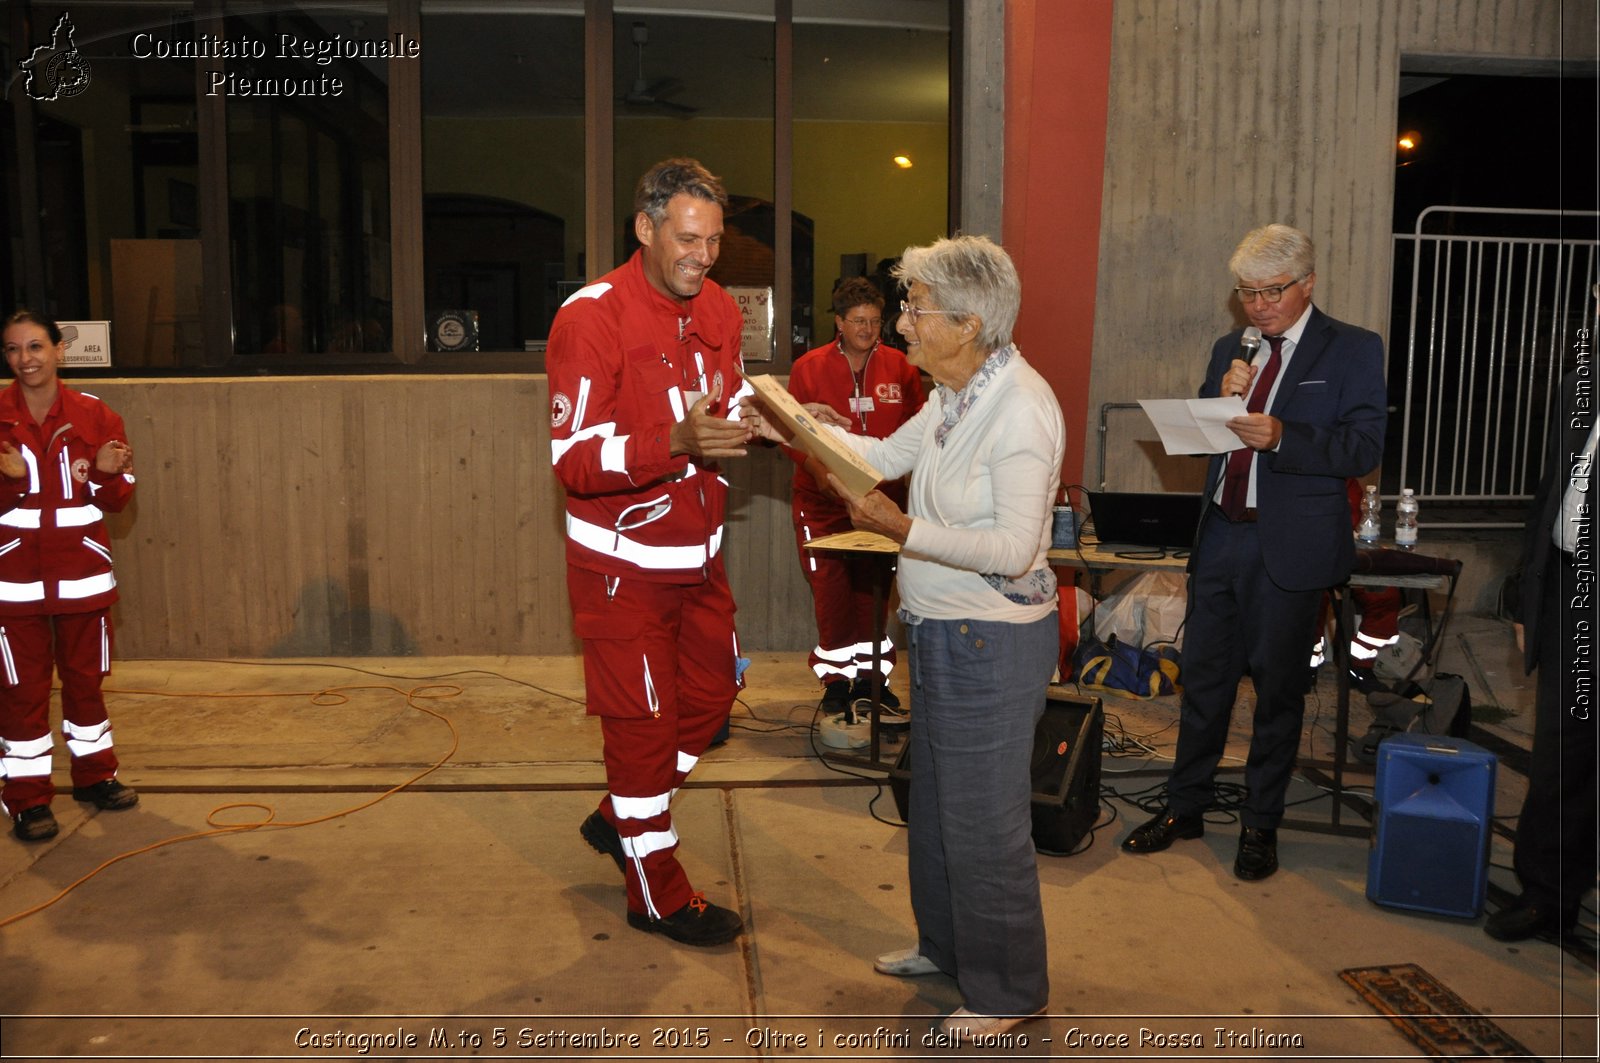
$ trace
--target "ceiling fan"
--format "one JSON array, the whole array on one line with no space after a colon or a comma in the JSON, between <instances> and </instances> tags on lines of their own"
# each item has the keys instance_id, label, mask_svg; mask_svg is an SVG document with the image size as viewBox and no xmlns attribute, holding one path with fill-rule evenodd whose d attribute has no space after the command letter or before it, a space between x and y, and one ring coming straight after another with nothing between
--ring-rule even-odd
<instances>
[{"instance_id":1,"label":"ceiling fan","mask_svg":"<svg viewBox=\"0 0 1600 1063\"><path fill-rule=\"evenodd\" d=\"M623 102L637 108L654 108L681 117L686 117L698 112L699 108L674 101L670 97L682 91L684 87L682 80L670 76L651 80L646 77L644 67L644 50L649 41L649 32L645 23L636 20L632 25L632 39L637 51L638 61L636 77L626 94L618 98Z\"/></svg>"}]
</instances>

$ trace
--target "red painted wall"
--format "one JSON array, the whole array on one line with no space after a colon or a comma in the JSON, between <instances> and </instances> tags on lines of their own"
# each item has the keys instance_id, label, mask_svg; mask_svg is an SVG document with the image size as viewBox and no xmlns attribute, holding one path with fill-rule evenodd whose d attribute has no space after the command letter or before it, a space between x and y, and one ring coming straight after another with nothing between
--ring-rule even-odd
<instances>
[{"instance_id":1,"label":"red painted wall","mask_svg":"<svg viewBox=\"0 0 1600 1063\"><path fill-rule=\"evenodd\" d=\"M1006 7L1006 95L1003 239L1021 274L1023 296L1016 338L1027 360L1052 384L1061 406L1067 427L1063 483L1084 481L1088 384L1091 365L1112 29L1112 0L1008 0Z\"/></svg>"}]
</instances>

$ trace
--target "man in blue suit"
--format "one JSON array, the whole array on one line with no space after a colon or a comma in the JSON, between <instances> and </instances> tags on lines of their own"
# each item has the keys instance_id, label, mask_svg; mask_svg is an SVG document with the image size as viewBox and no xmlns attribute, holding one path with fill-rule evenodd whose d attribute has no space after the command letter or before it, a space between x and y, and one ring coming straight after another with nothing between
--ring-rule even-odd
<instances>
[{"instance_id":1,"label":"man in blue suit","mask_svg":"<svg viewBox=\"0 0 1600 1063\"><path fill-rule=\"evenodd\" d=\"M1307 682L1306 647L1313 638L1324 591L1347 580L1355 552L1345 478L1364 475L1381 460L1387 401L1381 339L1369 331L1334 320L1313 306L1314 249L1308 236L1288 226L1273 224L1249 232L1229 259L1240 304L1263 341L1252 365L1236 330L1214 344L1200 397L1244 395L1249 412L1228 422L1244 447L1213 459L1207 477L1207 505L1190 559L1189 609L1183 655L1184 689L1176 754L1163 811L1125 838L1122 849L1142 855L1167 849L1175 840L1201 837L1241 678L1251 676L1256 696L1239 847L1233 873L1243 880L1263 880L1278 869L1276 835L1299 747Z\"/></svg>"}]
</instances>

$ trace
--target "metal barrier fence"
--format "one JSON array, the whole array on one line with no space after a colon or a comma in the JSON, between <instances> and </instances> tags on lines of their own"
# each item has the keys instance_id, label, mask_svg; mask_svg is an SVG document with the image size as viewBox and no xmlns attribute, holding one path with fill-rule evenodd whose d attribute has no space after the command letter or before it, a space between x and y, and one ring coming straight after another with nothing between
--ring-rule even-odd
<instances>
[{"instance_id":1,"label":"metal barrier fence","mask_svg":"<svg viewBox=\"0 0 1600 1063\"><path fill-rule=\"evenodd\" d=\"M1527 500L1536 487L1552 426L1547 417L1560 380L1564 357L1583 327L1593 331L1596 322L1595 283L1600 274L1599 212L1589 212L1434 206L1420 212L1413 233L1395 235L1396 302L1390 352L1404 344L1403 366L1390 365L1391 395L1401 392L1399 466L1385 468L1385 484L1413 487L1420 500L1501 504ZM1426 233L1428 222L1442 222L1451 231ZM1402 284L1409 271L1409 301ZM1473 526L1510 526L1476 521Z\"/></svg>"}]
</instances>

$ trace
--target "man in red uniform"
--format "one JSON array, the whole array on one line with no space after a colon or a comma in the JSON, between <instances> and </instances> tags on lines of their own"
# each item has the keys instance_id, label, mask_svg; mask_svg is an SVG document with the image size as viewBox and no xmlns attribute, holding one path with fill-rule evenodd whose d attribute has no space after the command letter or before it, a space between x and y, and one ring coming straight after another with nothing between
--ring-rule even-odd
<instances>
[{"instance_id":1,"label":"man in red uniform","mask_svg":"<svg viewBox=\"0 0 1600 1063\"><path fill-rule=\"evenodd\" d=\"M1402 600L1400 589L1395 587L1351 587L1350 592L1359 616L1358 629L1351 637L1348 647L1351 687L1363 693L1383 689L1383 684L1373 673L1380 652L1399 641L1398 623ZM1364 490L1359 478L1351 477L1345 482L1354 524L1359 526ZM1313 675L1325 660L1325 641L1319 633L1326 627L1326 611L1331 603L1325 603L1323 614L1319 619L1310 664Z\"/></svg>"},{"instance_id":2,"label":"man in red uniform","mask_svg":"<svg viewBox=\"0 0 1600 1063\"><path fill-rule=\"evenodd\" d=\"M678 839L669 809L672 797L726 720L738 688L734 606L720 553L727 489L715 459L743 455L749 437L739 418L739 401L749 394L740 359L741 314L729 296L705 276L719 255L726 195L718 180L692 159L669 159L641 177L635 195L634 230L642 246L627 262L571 296L556 315L548 346L553 466L567 496L568 590L584 658L588 713L600 717L609 794L580 827L586 842L614 859L626 877L629 925L694 946L729 942L744 929L737 913L710 903L691 887L675 855Z\"/></svg>"},{"instance_id":3,"label":"man in red uniform","mask_svg":"<svg viewBox=\"0 0 1600 1063\"><path fill-rule=\"evenodd\" d=\"M855 744L850 728L858 724L850 708L856 700L871 696L874 633L884 620L887 607L886 592L873 612L874 589L885 593L893 575L893 562L874 558L844 558L806 551L808 541L853 528L847 507L825 487L826 478L801 451L788 450L797 463L792 490L793 518L801 565L812 591L819 640L808 661L824 688L822 711L830 717L846 713L846 718L820 730L827 744ZM805 353L794 364L788 390L802 403L824 403L849 419L852 434L887 437L921 408L924 398L919 372L909 365L903 353L879 342L885 303L880 289L865 277L842 281L833 296L837 339ZM887 683L897 655L886 634L880 648L881 704L892 709L900 704ZM899 506L905 506L905 485L896 482L882 488Z\"/></svg>"},{"instance_id":4,"label":"man in red uniform","mask_svg":"<svg viewBox=\"0 0 1600 1063\"><path fill-rule=\"evenodd\" d=\"M50 805L54 795L49 714L53 663L62 685L63 729L70 756L74 798L102 809L126 809L137 803L137 794L115 778L118 764L101 689L102 676L109 671L112 631L109 607L118 598L103 512L121 512L133 494L132 454L121 417L97 399L61 385L56 373L66 351L62 332L53 320L21 310L5 320L0 342L15 381L0 394L0 723L5 781L0 797L18 839L41 842L59 833Z\"/></svg>"}]
</instances>

